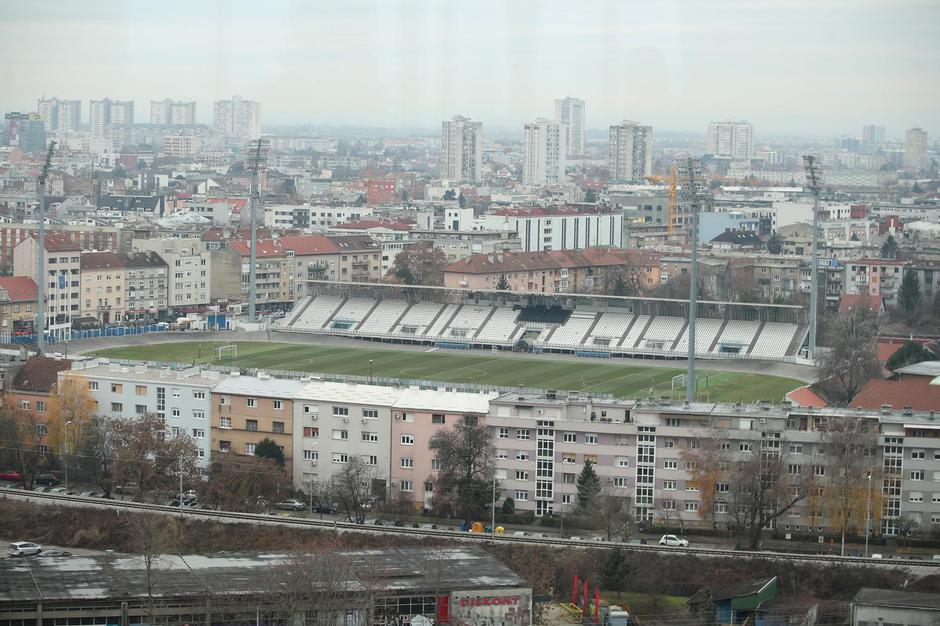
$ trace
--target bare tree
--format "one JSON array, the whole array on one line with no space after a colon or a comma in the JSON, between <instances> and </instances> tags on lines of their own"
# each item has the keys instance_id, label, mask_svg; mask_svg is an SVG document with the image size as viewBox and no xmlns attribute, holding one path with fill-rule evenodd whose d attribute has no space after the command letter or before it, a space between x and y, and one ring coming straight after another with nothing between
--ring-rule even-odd
<instances>
[{"instance_id":1,"label":"bare tree","mask_svg":"<svg viewBox=\"0 0 940 626\"><path fill-rule=\"evenodd\" d=\"M31 488L36 477L43 471L51 467L54 460L46 446L45 425L39 421L35 413L17 408L9 397L4 397L0 403L0 460L8 467L15 468L21 475L21 482L24 487Z\"/></svg>"},{"instance_id":2,"label":"bare tree","mask_svg":"<svg viewBox=\"0 0 940 626\"><path fill-rule=\"evenodd\" d=\"M358 583L353 560L336 551L336 546L325 546L313 552L295 554L275 563L269 568L261 585L269 600L267 606L269 621L293 626L338 624L340 619L352 605L356 598L362 603L358 608L364 610L369 602Z\"/></svg>"},{"instance_id":3,"label":"bare tree","mask_svg":"<svg viewBox=\"0 0 940 626\"><path fill-rule=\"evenodd\" d=\"M601 493L594 498L588 514L593 527L601 529L604 533L608 541L625 538L633 518L630 512L630 498L627 490L605 485L602 489Z\"/></svg>"},{"instance_id":4,"label":"bare tree","mask_svg":"<svg viewBox=\"0 0 940 626\"><path fill-rule=\"evenodd\" d=\"M103 491L104 497L110 498L114 485L114 479L113 466L117 451L117 446L113 432L111 420L104 418L95 418L79 434L74 447L76 452L75 471L77 476L82 480L96 484Z\"/></svg>"},{"instance_id":5,"label":"bare tree","mask_svg":"<svg viewBox=\"0 0 940 626\"><path fill-rule=\"evenodd\" d=\"M129 519L127 529L130 535L130 544L133 551L142 560L146 593L145 603L147 614L152 618L158 617L162 594L159 590L162 582L171 576L170 565L167 555L179 552L180 534L176 519L171 516L166 516L147 514L134 514Z\"/></svg>"},{"instance_id":6,"label":"bare tree","mask_svg":"<svg viewBox=\"0 0 940 626\"><path fill-rule=\"evenodd\" d=\"M876 348L876 342L884 324L884 318L871 312L867 308L859 307L838 315L827 318L824 325L824 339L828 350L823 352L819 363L820 381L835 398L838 404L848 405L863 387L879 370Z\"/></svg>"},{"instance_id":7,"label":"bare tree","mask_svg":"<svg viewBox=\"0 0 940 626\"><path fill-rule=\"evenodd\" d=\"M680 453L680 458L685 462L690 478L690 484L699 490L699 505L698 516L702 519L710 520L716 526L716 516L718 505L725 501L720 489L728 483L730 453L731 445L723 429L711 428L706 436L696 440L697 447L683 449Z\"/></svg>"},{"instance_id":8,"label":"bare tree","mask_svg":"<svg viewBox=\"0 0 940 626\"><path fill-rule=\"evenodd\" d=\"M682 534L685 530L685 521L678 507L679 503L673 498L661 491L656 494L655 505L655 510L660 519L660 523L669 530L677 525Z\"/></svg>"},{"instance_id":9,"label":"bare tree","mask_svg":"<svg viewBox=\"0 0 940 626\"><path fill-rule=\"evenodd\" d=\"M455 511L468 526L474 517L482 515L494 500L491 481L494 475L495 451L489 429L475 418L465 416L451 429L437 431L430 440L429 448L436 455L440 467L434 490L434 507L440 511Z\"/></svg>"},{"instance_id":10,"label":"bare tree","mask_svg":"<svg viewBox=\"0 0 940 626\"><path fill-rule=\"evenodd\" d=\"M209 478L205 487L204 500L222 509L249 512L265 512L277 499L282 487L287 490L287 477L283 469L278 466L275 460L248 455L237 455L230 453L214 453L209 470Z\"/></svg>"},{"instance_id":11,"label":"bare tree","mask_svg":"<svg viewBox=\"0 0 940 626\"><path fill-rule=\"evenodd\" d=\"M334 477L333 484L335 496L341 508L345 513L349 521L357 523L363 523L367 509L373 500L373 483L376 478L376 470L374 466L366 464L359 456L351 456L348 461Z\"/></svg>"},{"instance_id":12,"label":"bare tree","mask_svg":"<svg viewBox=\"0 0 940 626\"><path fill-rule=\"evenodd\" d=\"M122 419L113 419L112 430L115 444L114 475L124 482L136 482L135 500L140 500L149 495L153 489L175 485L180 473L191 480L197 476L197 448L188 436L166 437L164 420L155 414L148 414L134 420Z\"/></svg>"},{"instance_id":13,"label":"bare tree","mask_svg":"<svg viewBox=\"0 0 940 626\"><path fill-rule=\"evenodd\" d=\"M868 490L871 484L880 485L880 472L881 466L877 452L878 442L877 422L850 416L827 417L826 430L823 439L829 464L823 486L824 500L830 516L840 529L842 556L845 552L845 540L847 529L860 524L864 527L864 517L868 502ZM879 501L874 503L872 512L880 511L880 499L881 489L877 489Z\"/></svg>"}]
</instances>

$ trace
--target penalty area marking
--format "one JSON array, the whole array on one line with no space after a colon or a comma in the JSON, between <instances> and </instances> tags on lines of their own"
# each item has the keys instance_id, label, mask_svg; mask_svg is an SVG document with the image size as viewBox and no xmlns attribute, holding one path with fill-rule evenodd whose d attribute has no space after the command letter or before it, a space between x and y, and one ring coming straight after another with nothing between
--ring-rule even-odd
<instances>
[{"instance_id":1,"label":"penalty area marking","mask_svg":"<svg viewBox=\"0 0 940 626\"><path fill-rule=\"evenodd\" d=\"M435 346L425 351L427 353L434 352L438 350L439 349Z\"/></svg>"}]
</instances>

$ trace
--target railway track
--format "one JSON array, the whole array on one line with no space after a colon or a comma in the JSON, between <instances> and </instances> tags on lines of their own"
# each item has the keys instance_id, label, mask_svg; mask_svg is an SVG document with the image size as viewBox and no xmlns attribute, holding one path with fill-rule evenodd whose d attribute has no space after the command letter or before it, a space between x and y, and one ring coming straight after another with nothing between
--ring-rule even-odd
<instances>
[{"instance_id":1,"label":"railway track","mask_svg":"<svg viewBox=\"0 0 940 626\"><path fill-rule=\"evenodd\" d=\"M898 558L868 559L857 557L761 551L757 552L712 548L684 548L630 544L623 542L475 533L438 529L362 525L348 522L203 509L181 509L171 506L0 488L0 497L5 499L35 501L73 506L180 515L191 518L230 523L242 523L287 526L359 533L422 537L437 537L470 542L496 542L547 546L557 548L619 548L625 551L691 555L700 557L762 559L809 562L818 564L908 568L921 567L935 571L940 570L940 561L902 559Z\"/></svg>"}]
</instances>

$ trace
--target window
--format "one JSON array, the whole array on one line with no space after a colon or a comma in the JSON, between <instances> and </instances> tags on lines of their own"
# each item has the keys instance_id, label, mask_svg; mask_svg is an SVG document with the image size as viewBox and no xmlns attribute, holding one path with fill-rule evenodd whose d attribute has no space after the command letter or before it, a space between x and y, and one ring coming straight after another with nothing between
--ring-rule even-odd
<instances>
[{"instance_id":1,"label":"window","mask_svg":"<svg viewBox=\"0 0 940 626\"><path fill-rule=\"evenodd\" d=\"M445 415L441 414L432 414L432 424L445 424Z\"/></svg>"},{"instance_id":2,"label":"window","mask_svg":"<svg viewBox=\"0 0 940 626\"><path fill-rule=\"evenodd\" d=\"M179 408L172 408L171 412L172 416L172 417L177 418L181 416L181 412Z\"/></svg>"},{"instance_id":3,"label":"window","mask_svg":"<svg viewBox=\"0 0 940 626\"><path fill-rule=\"evenodd\" d=\"M525 481L529 480L529 474L527 471L521 470L516 470L515 473L515 479L517 480L521 480Z\"/></svg>"},{"instance_id":4,"label":"window","mask_svg":"<svg viewBox=\"0 0 940 626\"><path fill-rule=\"evenodd\" d=\"M256 398L250 397L246 399L246 407L251 408L255 408L257 407L257 403Z\"/></svg>"},{"instance_id":5,"label":"window","mask_svg":"<svg viewBox=\"0 0 940 626\"><path fill-rule=\"evenodd\" d=\"M111 411L115 413L119 413L123 411L123 405L122 403L112 402L111 405Z\"/></svg>"},{"instance_id":6,"label":"window","mask_svg":"<svg viewBox=\"0 0 940 626\"><path fill-rule=\"evenodd\" d=\"M339 463L344 464L348 463L348 454L344 453L332 453L332 463Z\"/></svg>"},{"instance_id":7,"label":"window","mask_svg":"<svg viewBox=\"0 0 940 626\"><path fill-rule=\"evenodd\" d=\"M220 396L219 398L219 402L220 406L228 405L229 401L227 396ZM161 389L163 388L158 388L158 393Z\"/></svg>"},{"instance_id":8,"label":"window","mask_svg":"<svg viewBox=\"0 0 940 626\"><path fill-rule=\"evenodd\" d=\"M687 481L686 486L686 491L689 492L699 492L700 490L698 486L693 483L689 481Z\"/></svg>"},{"instance_id":9,"label":"window","mask_svg":"<svg viewBox=\"0 0 940 626\"><path fill-rule=\"evenodd\" d=\"M377 409L362 409L362 417L368 419L376 419L379 417L379 413Z\"/></svg>"},{"instance_id":10,"label":"window","mask_svg":"<svg viewBox=\"0 0 940 626\"><path fill-rule=\"evenodd\" d=\"M621 488L625 488L629 487L628 479L625 477L614 477L613 483L615 487Z\"/></svg>"},{"instance_id":11,"label":"window","mask_svg":"<svg viewBox=\"0 0 940 626\"><path fill-rule=\"evenodd\" d=\"M679 427L680 425L680 420L677 418L666 418L665 423L666 427Z\"/></svg>"},{"instance_id":12,"label":"window","mask_svg":"<svg viewBox=\"0 0 940 626\"><path fill-rule=\"evenodd\" d=\"M577 443L577 434L575 433L565 432L567 433L563 433L563 441L566 443Z\"/></svg>"},{"instance_id":13,"label":"window","mask_svg":"<svg viewBox=\"0 0 940 626\"><path fill-rule=\"evenodd\" d=\"M753 449L751 443L740 443L739 446L739 451L744 452L749 452Z\"/></svg>"},{"instance_id":14,"label":"window","mask_svg":"<svg viewBox=\"0 0 940 626\"><path fill-rule=\"evenodd\" d=\"M401 445L414 445L414 436L410 434L402 434L401 437Z\"/></svg>"},{"instance_id":15,"label":"window","mask_svg":"<svg viewBox=\"0 0 940 626\"><path fill-rule=\"evenodd\" d=\"M694 461L687 461L686 464L686 470L689 471L695 471L697 468L697 463Z\"/></svg>"},{"instance_id":16,"label":"window","mask_svg":"<svg viewBox=\"0 0 940 626\"><path fill-rule=\"evenodd\" d=\"M675 441L671 439L668 439L664 440L664 447L667 448L674 448L675 446Z\"/></svg>"},{"instance_id":17,"label":"window","mask_svg":"<svg viewBox=\"0 0 940 626\"><path fill-rule=\"evenodd\" d=\"M821 477L825 476L826 474L826 466L817 465L815 466L814 467L814 476Z\"/></svg>"},{"instance_id":18,"label":"window","mask_svg":"<svg viewBox=\"0 0 940 626\"><path fill-rule=\"evenodd\" d=\"M923 493L919 492L909 492L909 501L913 503L922 503L924 500Z\"/></svg>"},{"instance_id":19,"label":"window","mask_svg":"<svg viewBox=\"0 0 940 626\"><path fill-rule=\"evenodd\" d=\"M803 446L801 445L795 444L791 444L789 447L789 453L792 454L803 454Z\"/></svg>"},{"instance_id":20,"label":"window","mask_svg":"<svg viewBox=\"0 0 940 626\"><path fill-rule=\"evenodd\" d=\"M378 442L379 438L378 433L376 432L363 431L361 434L361 440L364 442L369 442L371 443Z\"/></svg>"},{"instance_id":21,"label":"window","mask_svg":"<svg viewBox=\"0 0 940 626\"><path fill-rule=\"evenodd\" d=\"M303 427L303 436L307 438L319 438L319 429L316 427Z\"/></svg>"},{"instance_id":22,"label":"window","mask_svg":"<svg viewBox=\"0 0 940 626\"><path fill-rule=\"evenodd\" d=\"M431 469L435 471L440 469L440 460L436 458L435 458L431 460Z\"/></svg>"},{"instance_id":23,"label":"window","mask_svg":"<svg viewBox=\"0 0 940 626\"><path fill-rule=\"evenodd\" d=\"M673 491L677 489L677 482L673 480L667 480L663 482L663 489L669 491Z\"/></svg>"},{"instance_id":24,"label":"window","mask_svg":"<svg viewBox=\"0 0 940 626\"><path fill-rule=\"evenodd\" d=\"M598 435L594 433L588 433L584 435L585 444L593 445L597 445L598 441Z\"/></svg>"},{"instance_id":25,"label":"window","mask_svg":"<svg viewBox=\"0 0 940 626\"><path fill-rule=\"evenodd\" d=\"M412 457L400 457L400 468L411 469L414 467L414 462Z\"/></svg>"},{"instance_id":26,"label":"window","mask_svg":"<svg viewBox=\"0 0 940 626\"><path fill-rule=\"evenodd\" d=\"M332 432L332 440L348 440L348 431L344 429L334 429Z\"/></svg>"},{"instance_id":27,"label":"window","mask_svg":"<svg viewBox=\"0 0 940 626\"><path fill-rule=\"evenodd\" d=\"M629 458L625 457L617 457L616 462L616 466L622 468L630 467L629 466Z\"/></svg>"},{"instance_id":28,"label":"window","mask_svg":"<svg viewBox=\"0 0 940 626\"><path fill-rule=\"evenodd\" d=\"M728 512L728 508L727 503L723 502L716 502L713 506L715 513L720 513L725 514Z\"/></svg>"},{"instance_id":29,"label":"window","mask_svg":"<svg viewBox=\"0 0 940 626\"><path fill-rule=\"evenodd\" d=\"M192 429L192 437L195 439L204 439L205 437L205 430L203 429Z\"/></svg>"},{"instance_id":30,"label":"window","mask_svg":"<svg viewBox=\"0 0 940 626\"><path fill-rule=\"evenodd\" d=\"M202 410L194 410L193 413L193 418L196 419L205 419L205 412Z\"/></svg>"},{"instance_id":31,"label":"window","mask_svg":"<svg viewBox=\"0 0 940 626\"><path fill-rule=\"evenodd\" d=\"M413 492L413 481L409 480L402 480L400 484L400 488L402 492Z\"/></svg>"},{"instance_id":32,"label":"window","mask_svg":"<svg viewBox=\"0 0 940 626\"><path fill-rule=\"evenodd\" d=\"M528 491L522 490L515 490L514 495L514 500L522 502L528 501Z\"/></svg>"},{"instance_id":33,"label":"window","mask_svg":"<svg viewBox=\"0 0 940 626\"><path fill-rule=\"evenodd\" d=\"M318 451L314 450L303 450L303 456L304 460L309 461L313 461L318 460Z\"/></svg>"},{"instance_id":34,"label":"window","mask_svg":"<svg viewBox=\"0 0 940 626\"><path fill-rule=\"evenodd\" d=\"M911 459L916 460L922 460L926 458L926 454L925 450L911 450Z\"/></svg>"},{"instance_id":35,"label":"window","mask_svg":"<svg viewBox=\"0 0 940 626\"><path fill-rule=\"evenodd\" d=\"M273 409L276 410L283 410L283 401L279 399L275 399L274 401L273 399Z\"/></svg>"},{"instance_id":36,"label":"window","mask_svg":"<svg viewBox=\"0 0 940 626\"><path fill-rule=\"evenodd\" d=\"M349 413L349 409L346 407L340 407L334 406L332 408L334 417L335 416L348 417Z\"/></svg>"},{"instance_id":37,"label":"window","mask_svg":"<svg viewBox=\"0 0 940 626\"><path fill-rule=\"evenodd\" d=\"M148 389L146 385L136 385L135 388L135 394L139 396L143 396L148 394L147 393Z\"/></svg>"},{"instance_id":38,"label":"window","mask_svg":"<svg viewBox=\"0 0 940 626\"><path fill-rule=\"evenodd\" d=\"M925 474L924 470L916 470L910 472L910 480L915 481L923 481L925 478Z\"/></svg>"},{"instance_id":39,"label":"window","mask_svg":"<svg viewBox=\"0 0 940 626\"><path fill-rule=\"evenodd\" d=\"M572 502L572 495L570 494L562 494L561 499L562 504L571 504Z\"/></svg>"},{"instance_id":40,"label":"window","mask_svg":"<svg viewBox=\"0 0 940 626\"><path fill-rule=\"evenodd\" d=\"M497 449L496 453L497 455L497 459L503 460L508 459L508 454L506 450Z\"/></svg>"},{"instance_id":41,"label":"window","mask_svg":"<svg viewBox=\"0 0 940 626\"><path fill-rule=\"evenodd\" d=\"M666 459L668 460L664 460L664 469L670 469L674 470L678 468L678 464L677 460L673 459Z\"/></svg>"},{"instance_id":42,"label":"window","mask_svg":"<svg viewBox=\"0 0 940 626\"><path fill-rule=\"evenodd\" d=\"M122 384L112 383L111 386L111 392L114 393L122 393L123 389L123 385Z\"/></svg>"},{"instance_id":43,"label":"window","mask_svg":"<svg viewBox=\"0 0 940 626\"><path fill-rule=\"evenodd\" d=\"M696 501L686 501L684 507L686 512L697 512L699 508L699 503Z\"/></svg>"},{"instance_id":44,"label":"window","mask_svg":"<svg viewBox=\"0 0 940 626\"><path fill-rule=\"evenodd\" d=\"M373 455L362 455L362 460L366 465L375 466L377 465L377 456Z\"/></svg>"},{"instance_id":45,"label":"window","mask_svg":"<svg viewBox=\"0 0 940 626\"><path fill-rule=\"evenodd\" d=\"M230 452L231 450L231 443L232 442L223 440L219 442L219 448L221 452Z\"/></svg>"},{"instance_id":46,"label":"window","mask_svg":"<svg viewBox=\"0 0 940 626\"><path fill-rule=\"evenodd\" d=\"M516 438L520 440L528 440L530 437L530 429L517 429L516 434Z\"/></svg>"},{"instance_id":47,"label":"window","mask_svg":"<svg viewBox=\"0 0 940 626\"><path fill-rule=\"evenodd\" d=\"M257 420L250 419L246 419L245 425L245 429L249 431L258 431L258 424Z\"/></svg>"},{"instance_id":48,"label":"window","mask_svg":"<svg viewBox=\"0 0 940 626\"><path fill-rule=\"evenodd\" d=\"M668 511L672 511L676 510L676 502L673 500L662 500L661 505L662 509Z\"/></svg>"},{"instance_id":49,"label":"window","mask_svg":"<svg viewBox=\"0 0 940 626\"><path fill-rule=\"evenodd\" d=\"M562 473L562 484L576 484L577 479L577 475L573 473Z\"/></svg>"},{"instance_id":50,"label":"window","mask_svg":"<svg viewBox=\"0 0 940 626\"><path fill-rule=\"evenodd\" d=\"M194 390L193 393L193 399L198 399L200 400L205 399L206 395L205 396L205 391Z\"/></svg>"},{"instance_id":51,"label":"window","mask_svg":"<svg viewBox=\"0 0 940 626\"><path fill-rule=\"evenodd\" d=\"M284 422L274 421L272 424L272 432L282 434L285 432L285 426Z\"/></svg>"},{"instance_id":52,"label":"window","mask_svg":"<svg viewBox=\"0 0 940 626\"><path fill-rule=\"evenodd\" d=\"M571 453L562 453L562 462L566 464L576 464L576 455Z\"/></svg>"},{"instance_id":53,"label":"window","mask_svg":"<svg viewBox=\"0 0 940 626\"><path fill-rule=\"evenodd\" d=\"M525 451L517 451L516 456L516 460L519 461L528 461L530 458L529 452Z\"/></svg>"},{"instance_id":54,"label":"window","mask_svg":"<svg viewBox=\"0 0 940 626\"><path fill-rule=\"evenodd\" d=\"M232 423L231 418L227 417L220 417L220 422L219 427L223 429L232 429Z\"/></svg>"},{"instance_id":55,"label":"window","mask_svg":"<svg viewBox=\"0 0 940 626\"><path fill-rule=\"evenodd\" d=\"M99 389L99 385L98 381L89 381L89 389L93 391L97 391Z\"/></svg>"},{"instance_id":56,"label":"window","mask_svg":"<svg viewBox=\"0 0 940 626\"><path fill-rule=\"evenodd\" d=\"M791 475L800 475L802 472L802 466L798 464L789 464L788 469L788 473Z\"/></svg>"},{"instance_id":57,"label":"window","mask_svg":"<svg viewBox=\"0 0 940 626\"><path fill-rule=\"evenodd\" d=\"M504 427L500 427L498 430L498 438L501 439L508 439L509 437L509 429Z\"/></svg>"},{"instance_id":58,"label":"window","mask_svg":"<svg viewBox=\"0 0 940 626\"><path fill-rule=\"evenodd\" d=\"M245 452L245 454L249 455L253 455L255 454L256 444L254 443L246 443L244 448Z\"/></svg>"},{"instance_id":59,"label":"window","mask_svg":"<svg viewBox=\"0 0 940 626\"><path fill-rule=\"evenodd\" d=\"M722 482L718 482L716 485L716 493L729 493L729 483Z\"/></svg>"},{"instance_id":60,"label":"window","mask_svg":"<svg viewBox=\"0 0 940 626\"><path fill-rule=\"evenodd\" d=\"M147 413L147 406L138 404L139 405L135 405L135 414L139 415L143 415Z\"/></svg>"}]
</instances>

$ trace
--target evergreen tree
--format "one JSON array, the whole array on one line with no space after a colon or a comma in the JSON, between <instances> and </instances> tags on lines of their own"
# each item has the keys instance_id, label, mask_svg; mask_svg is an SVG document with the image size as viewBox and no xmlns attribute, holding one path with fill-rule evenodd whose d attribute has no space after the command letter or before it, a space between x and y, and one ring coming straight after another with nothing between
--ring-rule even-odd
<instances>
[{"instance_id":1,"label":"evergreen tree","mask_svg":"<svg viewBox=\"0 0 940 626\"><path fill-rule=\"evenodd\" d=\"M624 554L619 548L616 548L608 553L607 557L602 566L601 574L602 580L602 586L605 591L624 591L626 586L627 580L631 573L631 568Z\"/></svg>"},{"instance_id":2,"label":"evergreen tree","mask_svg":"<svg viewBox=\"0 0 940 626\"><path fill-rule=\"evenodd\" d=\"M766 246L768 252L772 254L780 254L782 251L783 240L778 234L774 233L768 240Z\"/></svg>"},{"instance_id":3,"label":"evergreen tree","mask_svg":"<svg viewBox=\"0 0 940 626\"><path fill-rule=\"evenodd\" d=\"M285 460L283 451L279 445L270 438L264 438L255 446L255 456L261 458L271 459L275 461L279 467L283 467Z\"/></svg>"},{"instance_id":4,"label":"evergreen tree","mask_svg":"<svg viewBox=\"0 0 940 626\"><path fill-rule=\"evenodd\" d=\"M506 497L502 505L502 513L505 515L513 515L515 512L515 506L513 498L509 497Z\"/></svg>"},{"instance_id":5,"label":"evergreen tree","mask_svg":"<svg viewBox=\"0 0 940 626\"><path fill-rule=\"evenodd\" d=\"M579 505L585 508L594 498L600 494L601 488L600 480L593 468L593 462L586 461L583 469L577 480L577 486Z\"/></svg>"},{"instance_id":6,"label":"evergreen tree","mask_svg":"<svg viewBox=\"0 0 940 626\"><path fill-rule=\"evenodd\" d=\"M597 192L593 189L588 189L585 191L584 202L589 203L597 203Z\"/></svg>"},{"instance_id":7,"label":"evergreen tree","mask_svg":"<svg viewBox=\"0 0 940 626\"><path fill-rule=\"evenodd\" d=\"M897 242L892 235L888 235L886 240L881 247L880 254L883 259L895 259L898 257L899 249Z\"/></svg>"},{"instance_id":8,"label":"evergreen tree","mask_svg":"<svg viewBox=\"0 0 940 626\"><path fill-rule=\"evenodd\" d=\"M898 295L898 301L899 307L906 321L909 326L915 323L921 308L922 300L922 296L919 283L914 271L906 271L903 276L902 283Z\"/></svg>"}]
</instances>

